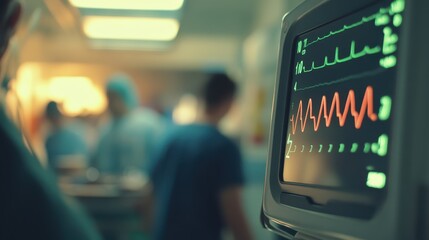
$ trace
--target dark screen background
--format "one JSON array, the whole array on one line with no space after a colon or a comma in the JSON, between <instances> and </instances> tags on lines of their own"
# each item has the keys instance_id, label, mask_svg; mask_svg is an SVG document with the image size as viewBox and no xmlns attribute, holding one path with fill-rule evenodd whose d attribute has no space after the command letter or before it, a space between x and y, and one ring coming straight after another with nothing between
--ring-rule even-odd
<instances>
[{"instance_id":1,"label":"dark screen background","mask_svg":"<svg viewBox=\"0 0 429 240\"><path fill-rule=\"evenodd\" d=\"M395 102L396 65L398 49L398 39L404 7L404 1L384 1L375 5L370 6L353 14L299 36L295 40L291 91L289 113L286 120L287 128L283 170L283 182L323 186L331 188L352 190L379 189L385 188L389 158L389 143L391 139L391 121L394 116L394 112L387 114ZM338 95L339 103L335 105L330 125L326 127L325 113L320 114L322 98L326 97L326 110L329 117L334 95ZM351 110L354 106L358 115L362 108L366 109L364 117L359 128L355 126L355 119ZM347 113L344 126L340 126L337 108L341 114ZM370 119L367 115L369 106L373 106L374 119ZM314 119L318 119L321 114L320 125L316 132L314 128ZM369 97L371 88L373 99ZM294 130L295 122L297 123L295 133ZM312 106L312 112L307 109ZM351 89L355 95L350 94ZM301 102L302 108L298 108Z\"/></svg>"}]
</instances>

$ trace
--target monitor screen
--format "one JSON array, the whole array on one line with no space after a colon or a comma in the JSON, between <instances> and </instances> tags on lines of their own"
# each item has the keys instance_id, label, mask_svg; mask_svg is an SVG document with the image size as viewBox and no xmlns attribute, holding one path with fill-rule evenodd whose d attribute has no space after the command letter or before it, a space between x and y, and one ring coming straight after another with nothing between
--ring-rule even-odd
<instances>
[{"instance_id":1,"label":"monitor screen","mask_svg":"<svg viewBox=\"0 0 429 240\"><path fill-rule=\"evenodd\" d=\"M389 160L389 149L392 136L392 119L395 113L391 110L395 103L396 68L398 60L399 33L402 23L402 13L404 9L404 1L384 1L377 4L368 6L342 18L311 30L296 37L294 43L290 91L288 95L288 104L285 122L287 129L284 139L285 144L284 148L283 163L280 175L284 183L308 186L317 186L336 190L363 191L386 190Z\"/></svg>"}]
</instances>

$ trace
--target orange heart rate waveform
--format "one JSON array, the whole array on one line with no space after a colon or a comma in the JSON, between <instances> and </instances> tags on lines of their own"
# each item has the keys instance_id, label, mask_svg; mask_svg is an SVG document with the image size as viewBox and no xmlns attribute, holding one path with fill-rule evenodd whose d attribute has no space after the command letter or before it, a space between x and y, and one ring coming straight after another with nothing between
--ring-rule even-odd
<instances>
[{"instance_id":1,"label":"orange heart rate waveform","mask_svg":"<svg viewBox=\"0 0 429 240\"><path fill-rule=\"evenodd\" d=\"M322 116L325 120L325 126L328 127L331 125L334 113L338 120L340 127L344 126L350 113L354 120L354 125L356 129L360 129L366 115L371 121L375 121L379 118L374 112L374 106L373 87L367 85L362 102L360 111L357 111L356 106L356 99L354 90L349 90L345 104L344 109L341 108L340 96L339 92L335 92L332 101L329 111L328 108L327 97L323 95L317 117L313 112L313 102L311 98L308 101L305 116L303 113L303 108L304 102L300 100L297 111L290 119L292 130L292 134L295 134L299 123L300 125L301 132L305 131L307 125L307 121L310 120L313 122L314 131L317 132L321 124Z\"/></svg>"}]
</instances>

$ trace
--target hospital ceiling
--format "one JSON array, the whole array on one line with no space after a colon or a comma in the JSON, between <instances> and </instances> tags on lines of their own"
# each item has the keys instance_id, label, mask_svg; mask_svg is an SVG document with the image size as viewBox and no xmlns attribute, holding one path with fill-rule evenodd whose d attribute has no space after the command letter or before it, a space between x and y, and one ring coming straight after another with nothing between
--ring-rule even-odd
<instances>
[{"instance_id":1,"label":"hospital ceiling","mask_svg":"<svg viewBox=\"0 0 429 240\"><path fill-rule=\"evenodd\" d=\"M172 45L162 50L155 50L136 44L118 48L110 46L95 46L85 35L82 30L82 17L83 13L74 7L66 0L23 0L25 7L25 15L22 21L22 27L17 38L21 51L21 61L52 62L72 62L104 64L130 68L185 69L194 70L234 64L240 57L244 41L253 30L261 14L261 9L271 2L280 2L275 0L270 1L266 0L187 0L183 6L180 21L180 30ZM38 10L41 17L36 16Z\"/></svg>"}]
</instances>

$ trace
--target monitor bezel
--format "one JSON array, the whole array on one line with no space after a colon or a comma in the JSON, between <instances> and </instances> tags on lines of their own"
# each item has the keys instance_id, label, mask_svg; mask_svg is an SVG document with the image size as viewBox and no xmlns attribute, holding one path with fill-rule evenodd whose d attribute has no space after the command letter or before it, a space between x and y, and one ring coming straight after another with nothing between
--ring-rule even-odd
<instances>
[{"instance_id":1,"label":"monitor bezel","mask_svg":"<svg viewBox=\"0 0 429 240\"><path fill-rule=\"evenodd\" d=\"M428 17L425 10L429 7L429 1L407 1L405 10L403 26L401 30L398 57L401 61L397 70L397 81L395 89L396 103L392 110L396 113L392 123L395 135L391 140L388 183L389 187L385 201L370 220L365 220L314 212L280 203L280 196L281 190L278 178L279 159L272 159L272 152L277 148L283 147L274 141L273 136L277 134L273 126L276 120L278 107L276 101L280 93L278 88L275 89L274 96L268 155L261 215L261 221L267 229L282 235L289 239L293 239L298 233L302 233L314 239L408 239L414 236L425 236L424 222L427 218L427 187L429 183L427 172L427 161L429 154L427 146L427 124L429 117L429 112L420 109L427 109L427 95L428 83L427 78L429 71L427 67L427 56L429 52L429 47L426 43L428 32L421 30L426 28ZM349 9L353 9L363 5L378 2L373 0L350 1L336 0L306 0L291 12L287 13L283 20L281 53L285 36L292 25L302 20L303 16L332 1L340 5L347 4ZM321 23L329 21L332 15L323 13L317 18ZM341 12L337 5L330 11ZM278 87L279 72L277 70L276 87ZM283 56L279 56L280 67ZM417 118L409 118L409 116L420 116ZM311 22L306 24L311 26Z\"/></svg>"},{"instance_id":2,"label":"monitor bezel","mask_svg":"<svg viewBox=\"0 0 429 240\"><path fill-rule=\"evenodd\" d=\"M356 192L294 183L284 182L281 175L283 167L284 148L286 139L288 124L285 120L288 116L289 112L290 94L292 86L292 62L295 56L294 51L294 44L297 38L301 35L347 16L381 2L386 0L365 0L360 2L338 1L312 1L315 7L309 11L301 13L293 23L284 22L280 50L278 73L276 87L276 92L273 119L273 134L271 141L278 144L271 145L270 159L275 161L272 162L270 172L270 181L277 184L271 184L271 190L277 197L279 203L317 212L363 219L370 219L384 200L387 192L387 187L381 190L377 189L369 189L364 192ZM338 203L340 207L333 206ZM286 17L284 20L291 19Z\"/></svg>"}]
</instances>

